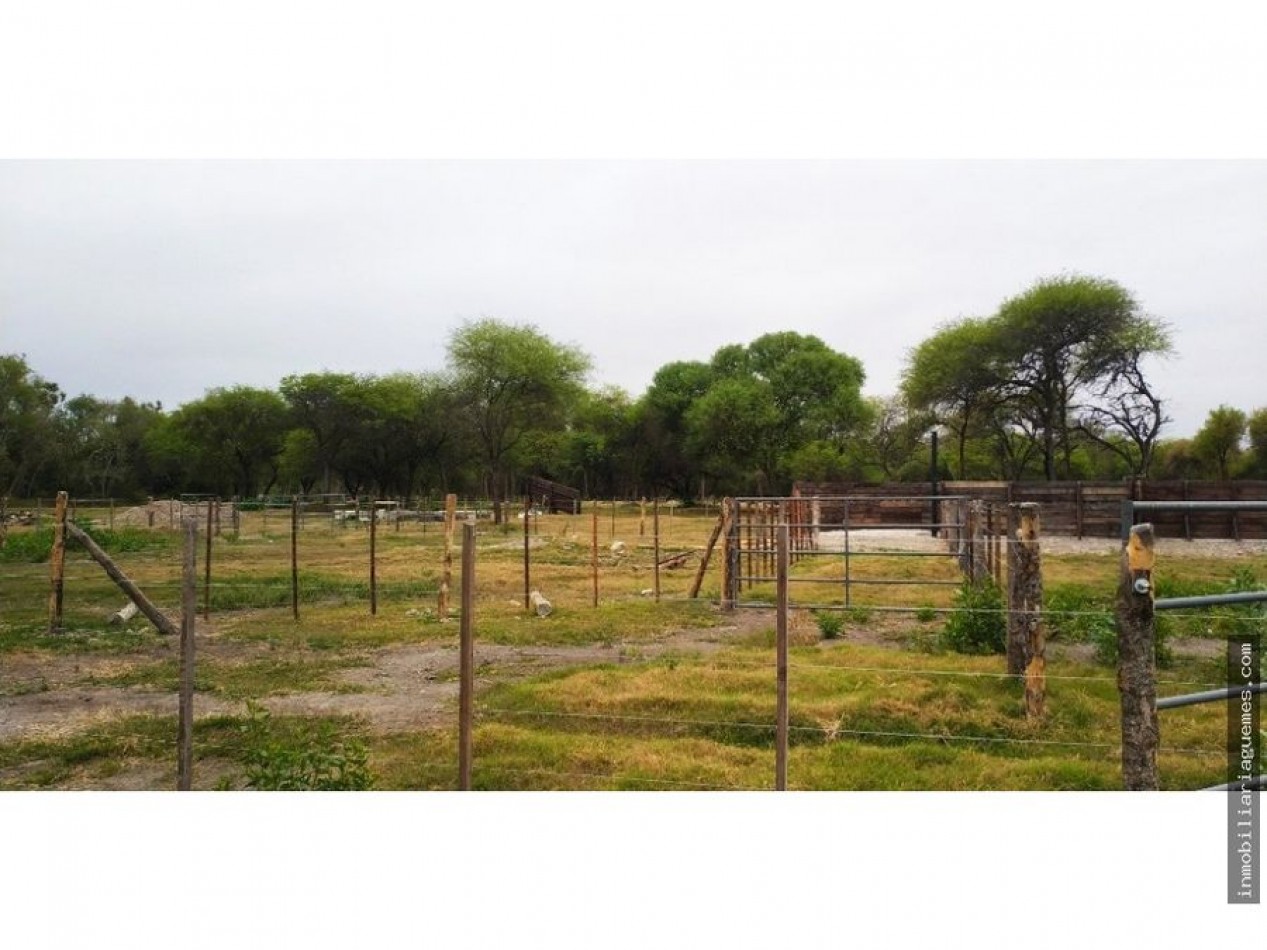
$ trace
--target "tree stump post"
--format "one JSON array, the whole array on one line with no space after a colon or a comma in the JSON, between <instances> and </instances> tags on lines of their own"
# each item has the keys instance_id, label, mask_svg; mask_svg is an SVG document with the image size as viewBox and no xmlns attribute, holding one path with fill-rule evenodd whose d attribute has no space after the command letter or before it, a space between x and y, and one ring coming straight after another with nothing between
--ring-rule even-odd
<instances>
[{"instance_id":1,"label":"tree stump post","mask_svg":"<svg viewBox=\"0 0 1267 950\"><path fill-rule=\"evenodd\" d=\"M1033 661L1039 660L1036 670L1040 679L1045 665L1045 639L1041 621L1042 583L1039 506L1034 502L1009 505L1010 521L1017 526L1008 546L1009 566L1009 605L1006 648L1008 673L1014 675L1026 674L1027 680L1027 709L1029 705L1029 671Z\"/></svg>"},{"instance_id":2,"label":"tree stump post","mask_svg":"<svg viewBox=\"0 0 1267 950\"><path fill-rule=\"evenodd\" d=\"M1159 786L1157 752L1160 742L1156 694L1155 619L1152 574L1155 563L1155 538L1152 524L1142 524L1132 527L1122 555L1116 610L1119 661L1117 675L1121 706L1123 780L1126 790L1157 790Z\"/></svg>"},{"instance_id":3,"label":"tree stump post","mask_svg":"<svg viewBox=\"0 0 1267 950\"><path fill-rule=\"evenodd\" d=\"M50 559L50 579L51 585L49 607L49 634L61 633L63 629L65 545L68 504L68 494L64 491L59 491L56 498L53 525L54 534Z\"/></svg>"}]
</instances>

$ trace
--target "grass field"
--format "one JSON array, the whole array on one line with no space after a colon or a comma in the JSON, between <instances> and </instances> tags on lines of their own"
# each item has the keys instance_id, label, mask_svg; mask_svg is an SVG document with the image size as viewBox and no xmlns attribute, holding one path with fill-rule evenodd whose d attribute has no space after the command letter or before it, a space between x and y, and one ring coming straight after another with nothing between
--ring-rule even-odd
<instances>
[{"instance_id":1,"label":"grass field","mask_svg":"<svg viewBox=\"0 0 1267 950\"><path fill-rule=\"evenodd\" d=\"M474 784L485 789L761 789L773 786L775 692L772 612L754 607L723 614L714 606L720 586L719 558L713 558L698 601L686 596L717 512L661 511L660 557L695 551L679 569L662 570L656 602L652 517L629 505L598 518L599 606L592 606L591 516L544 516L529 523L531 581L555 606L546 619L524 610L523 523L479 527L476 576L477 683ZM198 624L194 785L201 788L296 787L452 789L456 780L456 623L440 621L435 610L444 567L438 525L379 526L377 616L369 612L369 529L310 517L299 537L300 619L291 617L289 528L283 516L243 513L240 532L212 539L211 619ZM1020 684L1004 675L1003 658L948 652L942 633L955 586L855 585L838 636L825 637L810 611L794 611L790 672L791 746L788 783L795 789L1110 789L1121 787L1117 692L1111 658L1115 557L1071 553L1043 559L1049 650L1048 717L1039 724L1025 721ZM73 545L68 549L64 633L48 634L48 566L40 533L18 529L0 555L0 788L174 788L177 646L137 618L123 629L108 622L125 599L99 567ZM1260 612L1226 609L1163 619L1162 696L1220 685L1224 675L1221 636L1262 626ZM1223 781L1224 709L1216 704L1163 712L1161 774L1166 789L1197 788ZM118 563L160 607L175 615L179 601L179 541L170 531L93 529ZM1267 554L1166 558L1158 568L1162 596L1267 586ZM872 551L849 565L851 580L955 581L952 560ZM805 557L794 566L795 598L843 605L843 560ZM770 599L772 587L758 583L743 599Z\"/></svg>"}]
</instances>

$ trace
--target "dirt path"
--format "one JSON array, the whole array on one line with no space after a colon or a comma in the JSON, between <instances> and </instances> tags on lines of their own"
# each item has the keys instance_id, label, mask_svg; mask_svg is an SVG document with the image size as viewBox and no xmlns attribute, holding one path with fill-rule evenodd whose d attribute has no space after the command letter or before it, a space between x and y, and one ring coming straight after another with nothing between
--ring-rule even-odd
<instances>
[{"instance_id":1,"label":"dirt path","mask_svg":"<svg viewBox=\"0 0 1267 950\"><path fill-rule=\"evenodd\" d=\"M90 726L126 716L175 714L176 693L144 687L125 687L94 684L145 663L174 658L174 644L162 643L144 652L127 656L14 654L4 657L0 669L0 741L57 737L72 734ZM335 673L333 689L291 693L263 698L260 704L280 715L346 715L364 718L373 731L390 732L452 725L457 694L458 656L456 645L419 644L387 646L364 655L365 664ZM569 646L509 646L488 644L477 647L477 689L551 669L607 663L636 663L675 653L709 653L773 622L767 611L741 611L729 626L675 631L653 641ZM225 662L247 662L275 655L266 645L226 639L199 630L198 657ZM244 704L200 692L194 697L197 717L241 713Z\"/></svg>"}]
</instances>

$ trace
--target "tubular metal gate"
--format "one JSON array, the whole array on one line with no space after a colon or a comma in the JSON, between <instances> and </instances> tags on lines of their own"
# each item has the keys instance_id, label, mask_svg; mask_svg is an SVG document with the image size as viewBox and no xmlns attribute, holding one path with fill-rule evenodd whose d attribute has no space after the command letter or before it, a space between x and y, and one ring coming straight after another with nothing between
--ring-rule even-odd
<instances>
[{"instance_id":1,"label":"tubular metal gate","mask_svg":"<svg viewBox=\"0 0 1267 950\"><path fill-rule=\"evenodd\" d=\"M968 498L957 496L914 496L877 498L870 496L744 497L730 499L729 526L724 540L727 575L722 601L738 607L769 607L775 595L778 524L788 524L790 561L794 565L812 558L818 563L787 579L795 588L815 591L811 599L793 599L792 607L826 609L864 608L879 611L914 611L934 607L935 595L911 603L892 603L902 597L886 596L885 603L860 595L859 589L904 588L930 590L961 586L959 564L965 543L963 514ZM947 565L946 571L895 568L889 559L934 559ZM875 532L903 532L898 536L874 542ZM879 575L872 568L881 557L890 575ZM939 512L951 517L941 522ZM870 532L872 539L858 539Z\"/></svg>"}]
</instances>

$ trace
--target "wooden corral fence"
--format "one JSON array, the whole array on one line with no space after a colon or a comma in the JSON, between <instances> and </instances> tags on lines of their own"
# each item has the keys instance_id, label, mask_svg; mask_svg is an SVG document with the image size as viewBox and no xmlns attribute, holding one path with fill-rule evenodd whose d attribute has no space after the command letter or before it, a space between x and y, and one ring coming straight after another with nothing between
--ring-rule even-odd
<instances>
[{"instance_id":1,"label":"wooden corral fence","mask_svg":"<svg viewBox=\"0 0 1267 950\"><path fill-rule=\"evenodd\" d=\"M797 482L793 495L849 496L858 499L872 499L871 504L858 500L850 511L854 523L891 523L927 526L944 519L937 514L936 504L918 499L939 496L962 496L998 506L1033 502L1042 506L1045 535L1118 539L1122 533L1122 502L1267 501L1267 481L1162 481L1131 479L1117 482L1070 481L1052 482L959 481L868 484ZM1253 511L1173 511L1159 512L1153 526L1159 538L1267 540L1267 514Z\"/></svg>"},{"instance_id":2,"label":"wooden corral fence","mask_svg":"<svg viewBox=\"0 0 1267 950\"><path fill-rule=\"evenodd\" d=\"M538 505L549 513L579 514L581 505L581 492L575 488L540 477L531 476L524 479L524 494L529 497L534 505Z\"/></svg>"}]
</instances>

